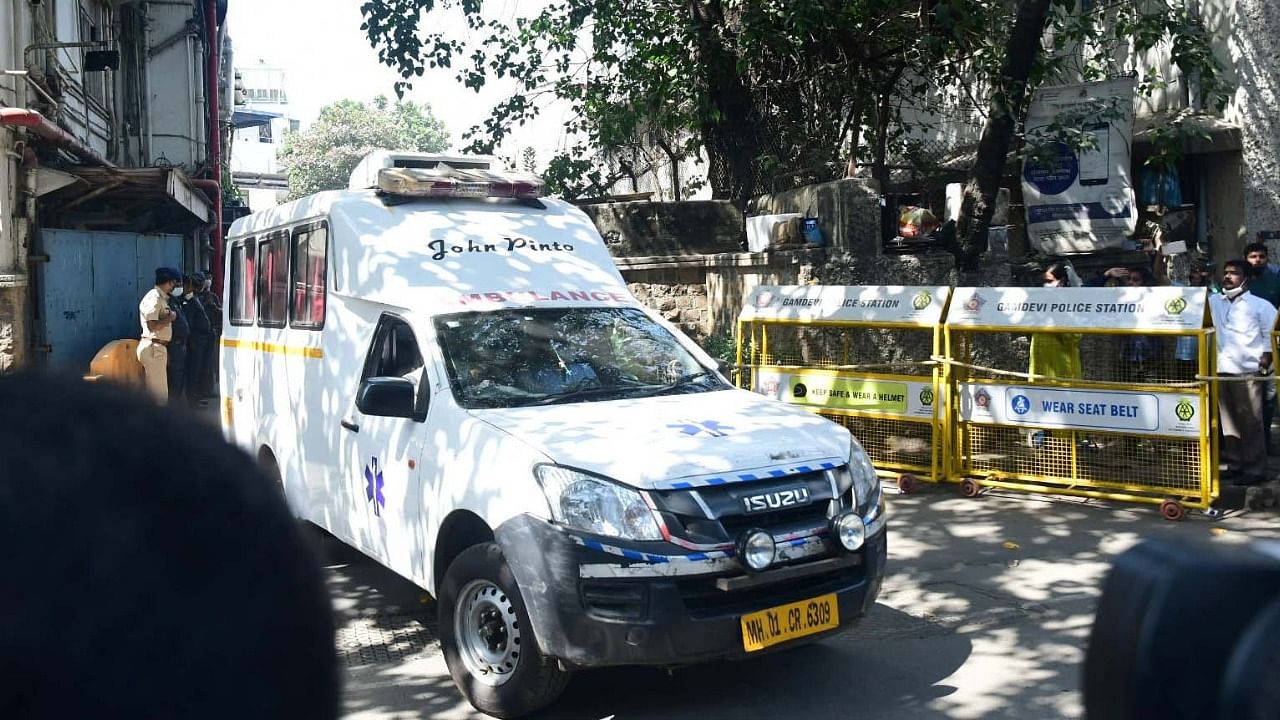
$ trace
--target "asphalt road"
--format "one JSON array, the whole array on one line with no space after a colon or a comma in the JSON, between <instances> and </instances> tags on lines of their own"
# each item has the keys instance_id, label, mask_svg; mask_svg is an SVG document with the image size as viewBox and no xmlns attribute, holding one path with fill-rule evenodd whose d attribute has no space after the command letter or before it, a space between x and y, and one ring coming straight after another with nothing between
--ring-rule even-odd
<instances>
[{"instance_id":1,"label":"asphalt road","mask_svg":"<svg viewBox=\"0 0 1280 720\"><path fill-rule=\"evenodd\" d=\"M1251 538L1280 537L1280 515L1238 512L1213 521L1195 514L1179 524L1160 520L1155 508L991 493L976 499L960 498L953 487L929 487L919 494L891 498L890 570L879 603L859 627L823 642L743 662L706 664L668 673L650 669L619 669L579 673L560 702L540 716L544 718L659 718L699 720L769 718L1010 718L1046 720L1083 717L1080 674L1094 606L1111 557L1146 538L1183 537L1208 543L1242 542ZM480 718L452 686L434 637L434 608L420 590L315 530L328 559L335 605L340 615L338 646L346 667L345 704L349 720Z\"/></svg>"}]
</instances>

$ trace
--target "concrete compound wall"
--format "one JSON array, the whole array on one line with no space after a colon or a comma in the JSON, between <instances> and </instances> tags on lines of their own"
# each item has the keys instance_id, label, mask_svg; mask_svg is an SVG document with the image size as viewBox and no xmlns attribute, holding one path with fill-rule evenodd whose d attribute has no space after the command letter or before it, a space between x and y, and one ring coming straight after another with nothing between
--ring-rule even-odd
<instances>
[{"instance_id":1,"label":"concrete compound wall","mask_svg":"<svg viewBox=\"0 0 1280 720\"><path fill-rule=\"evenodd\" d=\"M1250 241L1261 231L1280 231L1280 4L1273 0L1234 0L1235 16L1231 36L1232 63L1240 86L1227 118L1241 126L1244 162L1243 183L1245 221ZM1225 4L1228 0L1214 0L1207 5Z\"/></svg>"},{"instance_id":2,"label":"concrete compound wall","mask_svg":"<svg viewBox=\"0 0 1280 720\"><path fill-rule=\"evenodd\" d=\"M739 227L733 207L723 204L712 213L709 203L622 203L584 208L597 222L633 295L714 351L730 357L729 345L744 298L758 285L854 285L995 286L1016 284L1008 262L990 259L977 274L960 274L950 254L886 255L881 251L879 231L879 199L873 183L848 179L754 200L751 208L758 213L799 212L819 216L830 243L829 247L755 253L706 250L729 247ZM931 334L868 330L857 340L873 350L870 355L887 362L927 359L933 352ZM1027 338L979 349L974 361L1004 367L1026 367Z\"/></svg>"},{"instance_id":3,"label":"concrete compound wall","mask_svg":"<svg viewBox=\"0 0 1280 720\"><path fill-rule=\"evenodd\" d=\"M695 255L741 251L745 240L745 223L741 212L734 204L724 201L658 202L638 201L585 205L580 208L590 217L616 257L641 257Z\"/></svg>"},{"instance_id":4,"label":"concrete compound wall","mask_svg":"<svg viewBox=\"0 0 1280 720\"><path fill-rule=\"evenodd\" d=\"M875 180L856 178L811 185L753 199L748 205L749 215L760 215L786 213L800 213L808 217L816 217L829 247L848 251L856 255L868 256L880 254L880 226L879 185Z\"/></svg>"}]
</instances>

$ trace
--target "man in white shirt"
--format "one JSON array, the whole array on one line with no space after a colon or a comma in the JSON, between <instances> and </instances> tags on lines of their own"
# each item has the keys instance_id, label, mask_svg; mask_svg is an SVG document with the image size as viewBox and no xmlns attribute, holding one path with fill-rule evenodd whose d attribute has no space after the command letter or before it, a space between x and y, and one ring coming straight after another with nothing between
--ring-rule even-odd
<instances>
[{"instance_id":1,"label":"man in white shirt","mask_svg":"<svg viewBox=\"0 0 1280 720\"><path fill-rule=\"evenodd\" d=\"M155 273L156 284L142 299L139 306L141 329L141 340L137 349L138 358L144 369L146 386L148 390L159 403L164 404L168 399L168 344L172 337L172 325L176 315L169 307L168 300L175 293L180 294L179 285L182 276L176 269L161 267Z\"/></svg>"},{"instance_id":2,"label":"man in white shirt","mask_svg":"<svg viewBox=\"0 0 1280 720\"><path fill-rule=\"evenodd\" d=\"M1249 268L1244 260L1231 260L1224 263L1221 294L1211 295L1209 299L1217 346L1217 373L1225 377L1262 377L1272 373L1271 332L1276 323L1277 311L1270 303L1248 291ZM1256 484L1266 479L1267 461L1263 423L1264 381L1226 381L1219 383L1219 405L1223 438L1221 457L1238 485Z\"/></svg>"}]
</instances>

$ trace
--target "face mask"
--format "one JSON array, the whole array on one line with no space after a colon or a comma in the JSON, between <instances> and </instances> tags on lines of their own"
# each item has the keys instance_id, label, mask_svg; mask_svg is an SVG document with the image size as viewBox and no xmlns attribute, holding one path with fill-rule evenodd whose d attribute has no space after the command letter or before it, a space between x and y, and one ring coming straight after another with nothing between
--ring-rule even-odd
<instances>
[{"instance_id":1,"label":"face mask","mask_svg":"<svg viewBox=\"0 0 1280 720\"><path fill-rule=\"evenodd\" d=\"M1244 286L1240 286L1229 290L1223 290L1223 295L1229 299L1233 300L1241 295L1245 290Z\"/></svg>"},{"instance_id":2,"label":"face mask","mask_svg":"<svg viewBox=\"0 0 1280 720\"><path fill-rule=\"evenodd\" d=\"M171 295L176 298L182 296L183 292L182 286L177 286L171 291Z\"/></svg>"},{"instance_id":3,"label":"face mask","mask_svg":"<svg viewBox=\"0 0 1280 720\"><path fill-rule=\"evenodd\" d=\"M182 297L187 300L191 300L193 297L193 293L187 293Z\"/></svg>"},{"instance_id":4,"label":"face mask","mask_svg":"<svg viewBox=\"0 0 1280 720\"><path fill-rule=\"evenodd\" d=\"M1048 282L1043 284L1043 288L1055 288L1059 287L1059 282L1055 281L1053 282Z\"/></svg>"}]
</instances>

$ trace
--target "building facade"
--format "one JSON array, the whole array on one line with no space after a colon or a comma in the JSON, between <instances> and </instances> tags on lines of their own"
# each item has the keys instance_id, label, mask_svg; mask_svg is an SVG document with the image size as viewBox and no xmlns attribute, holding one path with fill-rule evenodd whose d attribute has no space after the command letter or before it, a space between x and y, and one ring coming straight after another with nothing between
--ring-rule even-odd
<instances>
[{"instance_id":1,"label":"building facade","mask_svg":"<svg viewBox=\"0 0 1280 720\"><path fill-rule=\"evenodd\" d=\"M285 71L262 60L236 68L237 83L242 89L238 94L234 118L235 130L231 148L231 167L236 186L245 198L250 209L256 211L272 207L284 201L289 189L278 157L287 133L300 131L300 122L291 118Z\"/></svg>"},{"instance_id":2,"label":"building facade","mask_svg":"<svg viewBox=\"0 0 1280 720\"><path fill-rule=\"evenodd\" d=\"M1201 251L1220 261L1239 254L1244 244L1259 238L1269 239L1273 254L1280 254L1280 3L1272 0L1183 0L1183 8L1202 23L1225 78L1235 88L1222 112L1207 106L1198 79L1184 74L1176 65L1172 44L1165 42L1141 54L1122 41L1110 66L1154 85L1136 98L1132 172L1136 187L1151 170L1146 160L1156 153L1159 140L1177 122L1182 129L1176 172L1181 197L1180 216L1188 219L1180 227ZM982 130L985 94L964 88L940 88L921 100L920 107L903 108L907 135L936 150L937 159L958 158L957 166L967 168ZM1144 207L1142 220L1159 219L1150 207ZM1047 84L1070 83L1075 79L1065 76ZM1084 3L1076 7L1095 7L1098 3ZM1069 46L1065 52L1083 53Z\"/></svg>"},{"instance_id":3,"label":"building facade","mask_svg":"<svg viewBox=\"0 0 1280 720\"><path fill-rule=\"evenodd\" d=\"M105 340L138 336L136 301L150 286L155 265L166 264L189 270L210 269L220 238L220 153L229 124L231 85L222 54L226 0L168 0L164 2L122 2L118 0L0 0L0 269L0 372L28 364L82 369Z\"/></svg>"}]
</instances>

